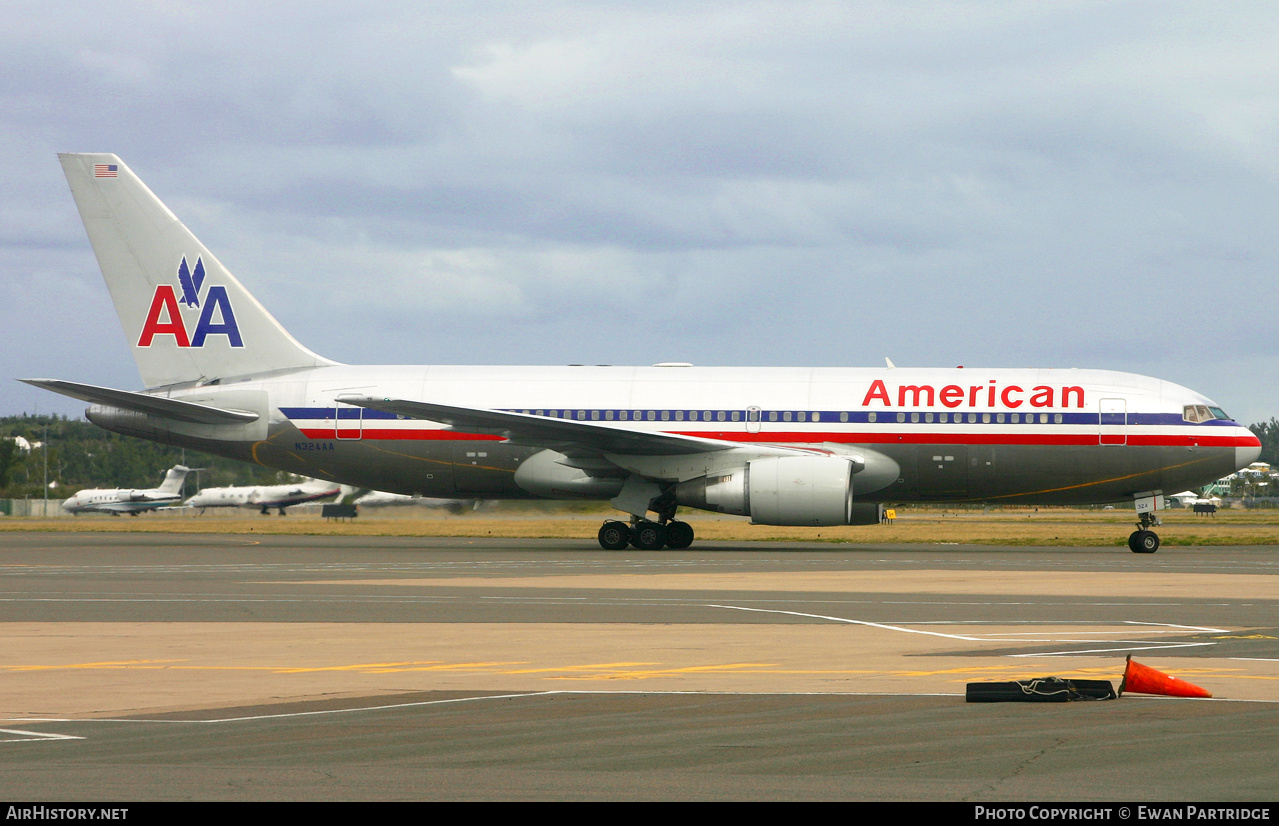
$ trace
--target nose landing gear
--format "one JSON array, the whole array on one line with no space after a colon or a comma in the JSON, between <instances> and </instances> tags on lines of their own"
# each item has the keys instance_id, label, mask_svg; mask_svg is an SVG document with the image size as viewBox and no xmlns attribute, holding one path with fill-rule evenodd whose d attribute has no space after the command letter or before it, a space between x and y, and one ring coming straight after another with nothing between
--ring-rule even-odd
<instances>
[{"instance_id":1,"label":"nose landing gear","mask_svg":"<svg viewBox=\"0 0 1279 826\"><path fill-rule=\"evenodd\" d=\"M1147 512L1143 512L1139 516L1138 530L1134 531L1129 537L1128 544L1131 551L1135 553L1153 553L1158 550L1160 543L1158 535L1150 527L1160 525L1158 518Z\"/></svg>"},{"instance_id":2,"label":"nose landing gear","mask_svg":"<svg viewBox=\"0 0 1279 826\"><path fill-rule=\"evenodd\" d=\"M1160 490L1134 494L1134 504L1138 517L1138 529L1131 534L1128 541L1129 549L1135 553L1153 553L1157 551L1160 543L1159 537L1151 528L1161 524L1156 512L1167 506Z\"/></svg>"}]
</instances>

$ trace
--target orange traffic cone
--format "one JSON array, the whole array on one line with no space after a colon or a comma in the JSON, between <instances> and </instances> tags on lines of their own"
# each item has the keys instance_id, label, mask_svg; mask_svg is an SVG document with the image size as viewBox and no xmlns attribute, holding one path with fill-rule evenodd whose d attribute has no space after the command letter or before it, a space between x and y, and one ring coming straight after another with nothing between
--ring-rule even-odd
<instances>
[{"instance_id":1,"label":"orange traffic cone","mask_svg":"<svg viewBox=\"0 0 1279 826\"><path fill-rule=\"evenodd\" d=\"M1165 674L1155 669L1133 661L1130 653L1127 658L1125 672L1119 690L1120 697L1126 691L1137 693L1199 698L1211 698L1212 694L1204 689L1182 680Z\"/></svg>"}]
</instances>

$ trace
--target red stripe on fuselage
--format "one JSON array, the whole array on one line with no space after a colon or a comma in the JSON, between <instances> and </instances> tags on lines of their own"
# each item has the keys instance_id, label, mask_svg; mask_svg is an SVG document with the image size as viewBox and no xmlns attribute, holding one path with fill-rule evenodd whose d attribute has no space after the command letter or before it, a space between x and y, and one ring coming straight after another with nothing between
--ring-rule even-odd
<instances>
[{"instance_id":1,"label":"red stripe on fuselage","mask_svg":"<svg viewBox=\"0 0 1279 826\"><path fill-rule=\"evenodd\" d=\"M496 435L478 434L439 429L384 429L344 430L340 431L343 435L339 437L333 428L324 429L300 428L300 432L310 439L351 441L360 440L386 441L399 440L466 441L502 441L503 437Z\"/></svg>"},{"instance_id":2,"label":"red stripe on fuselage","mask_svg":"<svg viewBox=\"0 0 1279 826\"><path fill-rule=\"evenodd\" d=\"M1045 433L1003 432L999 433L889 432L859 433L833 432L764 432L754 433L706 431L701 432L663 431L667 433L739 443L794 444L808 445L826 442L850 444L963 444L1079 446L1099 445L1099 435L1095 433ZM417 440L442 441L503 441L503 436L478 434L436 428L424 429L367 429L343 431L342 441L366 440L375 441ZM1223 436L1192 434L1129 434L1126 441L1130 446L1219 447L1243 447L1256 446L1256 436ZM339 439L333 429L302 428L301 432L309 439L326 440Z\"/></svg>"}]
</instances>

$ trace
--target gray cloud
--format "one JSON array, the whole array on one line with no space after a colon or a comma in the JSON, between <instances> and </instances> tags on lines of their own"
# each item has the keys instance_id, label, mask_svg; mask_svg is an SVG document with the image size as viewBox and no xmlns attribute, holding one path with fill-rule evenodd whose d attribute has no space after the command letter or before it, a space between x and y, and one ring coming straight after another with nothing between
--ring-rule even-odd
<instances>
[{"instance_id":1,"label":"gray cloud","mask_svg":"<svg viewBox=\"0 0 1279 826\"><path fill-rule=\"evenodd\" d=\"M0 264L13 298L1 309L4 377L47 375L133 387L137 378L53 154L59 150L119 153L302 341L335 359L364 362L879 364L886 353L900 365L1095 366L1149 373L1200 389L1248 421L1279 415L1264 309L1275 300L1273 230L1279 106L1279 12L1268 3L922 3L480 4L91 4L5 11L0 82ZM4 412L80 408L11 383Z\"/></svg>"}]
</instances>

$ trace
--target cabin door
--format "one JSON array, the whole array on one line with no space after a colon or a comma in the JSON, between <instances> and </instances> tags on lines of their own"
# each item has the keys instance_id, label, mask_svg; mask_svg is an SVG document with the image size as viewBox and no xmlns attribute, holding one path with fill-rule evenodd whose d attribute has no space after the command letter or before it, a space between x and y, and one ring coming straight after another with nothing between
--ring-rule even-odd
<instances>
[{"instance_id":1,"label":"cabin door","mask_svg":"<svg viewBox=\"0 0 1279 826\"><path fill-rule=\"evenodd\" d=\"M1099 404L1099 444L1104 445L1126 445L1126 399L1100 399Z\"/></svg>"}]
</instances>

